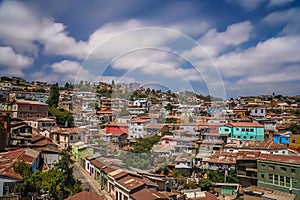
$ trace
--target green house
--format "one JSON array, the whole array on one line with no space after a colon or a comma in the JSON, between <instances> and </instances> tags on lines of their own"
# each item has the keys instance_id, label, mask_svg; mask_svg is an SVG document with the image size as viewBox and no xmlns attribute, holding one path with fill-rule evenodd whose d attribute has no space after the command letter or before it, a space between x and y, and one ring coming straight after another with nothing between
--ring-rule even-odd
<instances>
[{"instance_id":1,"label":"green house","mask_svg":"<svg viewBox=\"0 0 300 200\"><path fill-rule=\"evenodd\" d=\"M300 156L292 155L287 155L261 154L257 164L258 168L258 186L263 187L269 188L280 191L289 193L296 194L296 200L300 200Z\"/></svg>"},{"instance_id":2,"label":"green house","mask_svg":"<svg viewBox=\"0 0 300 200\"><path fill-rule=\"evenodd\" d=\"M219 134L222 135L227 135L232 138L243 140L252 140L263 141L264 139L264 126L260 124L252 123L229 123L219 127Z\"/></svg>"}]
</instances>

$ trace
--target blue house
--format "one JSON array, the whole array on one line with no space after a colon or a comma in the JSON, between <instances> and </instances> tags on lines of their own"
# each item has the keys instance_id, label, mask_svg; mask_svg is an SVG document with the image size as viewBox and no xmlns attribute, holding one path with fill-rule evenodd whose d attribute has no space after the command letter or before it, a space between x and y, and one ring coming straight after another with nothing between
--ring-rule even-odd
<instances>
[{"instance_id":1,"label":"blue house","mask_svg":"<svg viewBox=\"0 0 300 200\"><path fill-rule=\"evenodd\" d=\"M281 134L273 134L274 143L275 142L279 144L289 145L290 143L290 135L287 131L287 133Z\"/></svg>"},{"instance_id":2,"label":"blue house","mask_svg":"<svg viewBox=\"0 0 300 200\"><path fill-rule=\"evenodd\" d=\"M219 127L219 134L222 135L226 135L232 138L243 140L252 140L263 141L264 139L264 126L260 124L256 123L229 123Z\"/></svg>"}]
</instances>

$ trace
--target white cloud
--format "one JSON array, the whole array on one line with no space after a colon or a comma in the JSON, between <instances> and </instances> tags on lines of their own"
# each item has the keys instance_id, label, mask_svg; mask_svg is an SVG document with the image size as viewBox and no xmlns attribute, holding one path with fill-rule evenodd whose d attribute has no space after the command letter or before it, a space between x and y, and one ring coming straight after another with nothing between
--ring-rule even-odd
<instances>
[{"instance_id":1,"label":"white cloud","mask_svg":"<svg viewBox=\"0 0 300 200\"><path fill-rule=\"evenodd\" d=\"M5 66L4 69L5 70L1 70L1 74L13 74L16 76L23 76L23 74L22 69L23 69L27 68L33 64L33 59L29 57L18 54L10 47L1 47L0 45L0 66Z\"/></svg>"},{"instance_id":2,"label":"white cloud","mask_svg":"<svg viewBox=\"0 0 300 200\"><path fill-rule=\"evenodd\" d=\"M217 65L221 71L223 75L231 77L235 76L246 75L252 76L256 74L260 74L269 73L277 70L284 69L284 67L292 63L300 62L299 51L300 53L300 37L294 36L287 36L281 37L271 38L263 42L258 43L255 47L250 48L242 52L232 52L221 56L214 59Z\"/></svg>"},{"instance_id":3,"label":"white cloud","mask_svg":"<svg viewBox=\"0 0 300 200\"><path fill-rule=\"evenodd\" d=\"M262 4L266 2L268 0L226 0L229 2L236 3L238 4L245 9L249 11L251 11L255 9L261 5Z\"/></svg>"},{"instance_id":4,"label":"white cloud","mask_svg":"<svg viewBox=\"0 0 300 200\"><path fill-rule=\"evenodd\" d=\"M80 80L86 81L90 81L92 82L97 81L97 76L96 74L92 74L87 70L83 68L79 62L67 60L63 60L63 61L53 63L52 65L42 67L40 71L35 71L37 72L30 74L31 79L36 80L41 80L53 83L54 82L70 82L72 83L82 81Z\"/></svg>"},{"instance_id":5,"label":"white cloud","mask_svg":"<svg viewBox=\"0 0 300 200\"><path fill-rule=\"evenodd\" d=\"M300 30L300 25L299 21L300 17L300 8L291 8L287 10L273 12L266 16L263 20L263 22L273 25L284 24L285 26L283 30L282 31L283 34L299 34Z\"/></svg>"},{"instance_id":6,"label":"white cloud","mask_svg":"<svg viewBox=\"0 0 300 200\"><path fill-rule=\"evenodd\" d=\"M216 55L227 47L230 46L237 46L244 42L248 41L250 36L250 33L252 29L252 24L248 21L244 21L244 22L233 24L227 27L225 31L223 32L217 32L216 28L212 29L211 29L198 40L199 44L203 46L211 56Z\"/></svg>"},{"instance_id":7,"label":"white cloud","mask_svg":"<svg viewBox=\"0 0 300 200\"><path fill-rule=\"evenodd\" d=\"M269 5L267 5L271 7L276 6L280 6L285 5L294 1L295 0L270 0Z\"/></svg>"}]
</instances>

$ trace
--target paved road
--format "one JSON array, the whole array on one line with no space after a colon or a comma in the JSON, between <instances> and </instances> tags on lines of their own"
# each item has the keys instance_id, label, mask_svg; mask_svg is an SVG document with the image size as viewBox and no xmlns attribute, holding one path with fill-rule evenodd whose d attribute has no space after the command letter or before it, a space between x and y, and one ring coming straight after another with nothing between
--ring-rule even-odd
<instances>
[{"instance_id":1,"label":"paved road","mask_svg":"<svg viewBox=\"0 0 300 200\"><path fill-rule=\"evenodd\" d=\"M108 194L106 191L100 189L100 187L96 180L95 180L90 176L88 174L84 169L82 169L78 163L75 163L74 166L73 174L75 178L76 179L80 180L82 183L83 187L88 188L90 192L95 193L101 196L105 196L103 197L108 200L112 200L112 199Z\"/></svg>"},{"instance_id":2,"label":"paved road","mask_svg":"<svg viewBox=\"0 0 300 200\"><path fill-rule=\"evenodd\" d=\"M76 179L80 180L84 188L87 188L89 192L95 193L101 195L101 194L98 188L97 189L97 185L94 185L91 181L87 174L76 164L74 164L74 167L73 174L75 178Z\"/></svg>"}]
</instances>

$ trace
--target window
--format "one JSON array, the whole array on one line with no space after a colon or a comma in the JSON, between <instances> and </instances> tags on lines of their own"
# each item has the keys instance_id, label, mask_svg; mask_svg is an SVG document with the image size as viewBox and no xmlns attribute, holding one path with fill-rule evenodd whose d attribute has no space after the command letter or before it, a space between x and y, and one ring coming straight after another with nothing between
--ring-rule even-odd
<instances>
[{"instance_id":1,"label":"window","mask_svg":"<svg viewBox=\"0 0 300 200\"><path fill-rule=\"evenodd\" d=\"M286 167L280 167L280 170L286 172Z\"/></svg>"},{"instance_id":2,"label":"window","mask_svg":"<svg viewBox=\"0 0 300 200\"><path fill-rule=\"evenodd\" d=\"M254 137L255 136L250 136L250 139L253 139Z\"/></svg>"},{"instance_id":3,"label":"window","mask_svg":"<svg viewBox=\"0 0 300 200\"><path fill-rule=\"evenodd\" d=\"M255 110L255 113L257 113L257 110Z\"/></svg>"},{"instance_id":4,"label":"window","mask_svg":"<svg viewBox=\"0 0 300 200\"><path fill-rule=\"evenodd\" d=\"M263 169L266 165L264 164L263 164L261 165Z\"/></svg>"},{"instance_id":5,"label":"window","mask_svg":"<svg viewBox=\"0 0 300 200\"><path fill-rule=\"evenodd\" d=\"M280 176L280 185L284 186L284 177L282 176Z\"/></svg>"},{"instance_id":6,"label":"window","mask_svg":"<svg viewBox=\"0 0 300 200\"><path fill-rule=\"evenodd\" d=\"M247 136L243 136L243 139L247 139Z\"/></svg>"},{"instance_id":7,"label":"window","mask_svg":"<svg viewBox=\"0 0 300 200\"><path fill-rule=\"evenodd\" d=\"M290 187L290 179L291 181L290 177L286 177L286 187Z\"/></svg>"},{"instance_id":8,"label":"window","mask_svg":"<svg viewBox=\"0 0 300 200\"><path fill-rule=\"evenodd\" d=\"M278 184L278 175L274 175L274 184Z\"/></svg>"},{"instance_id":9,"label":"window","mask_svg":"<svg viewBox=\"0 0 300 200\"><path fill-rule=\"evenodd\" d=\"M295 140L292 140L292 143L295 143Z\"/></svg>"},{"instance_id":10,"label":"window","mask_svg":"<svg viewBox=\"0 0 300 200\"><path fill-rule=\"evenodd\" d=\"M236 137L240 139L241 137L242 136L238 136Z\"/></svg>"},{"instance_id":11,"label":"window","mask_svg":"<svg viewBox=\"0 0 300 200\"><path fill-rule=\"evenodd\" d=\"M227 128L225 128L224 131L228 132L230 130Z\"/></svg>"},{"instance_id":12,"label":"window","mask_svg":"<svg viewBox=\"0 0 300 200\"><path fill-rule=\"evenodd\" d=\"M236 131L239 131L239 128L236 128Z\"/></svg>"},{"instance_id":13,"label":"window","mask_svg":"<svg viewBox=\"0 0 300 200\"><path fill-rule=\"evenodd\" d=\"M73 136L71 134L70 139L71 140L73 140Z\"/></svg>"},{"instance_id":14,"label":"window","mask_svg":"<svg viewBox=\"0 0 300 200\"><path fill-rule=\"evenodd\" d=\"M291 170L292 173L295 173L296 171L293 167Z\"/></svg>"},{"instance_id":15,"label":"window","mask_svg":"<svg viewBox=\"0 0 300 200\"><path fill-rule=\"evenodd\" d=\"M273 179L273 174L269 174L269 180L272 181Z\"/></svg>"},{"instance_id":16,"label":"window","mask_svg":"<svg viewBox=\"0 0 300 200\"><path fill-rule=\"evenodd\" d=\"M264 174L261 174L261 178L264 179L265 178Z\"/></svg>"},{"instance_id":17,"label":"window","mask_svg":"<svg viewBox=\"0 0 300 200\"><path fill-rule=\"evenodd\" d=\"M254 129L252 128L251 127L250 132L254 132Z\"/></svg>"},{"instance_id":18,"label":"window","mask_svg":"<svg viewBox=\"0 0 300 200\"><path fill-rule=\"evenodd\" d=\"M242 132L245 132L245 130L246 129L242 128Z\"/></svg>"},{"instance_id":19,"label":"window","mask_svg":"<svg viewBox=\"0 0 300 200\"><path fill-rule=\"evenodd\" d=\"M262 111L261 109L261 113L264 113L263 109Z\"/></svg>"},{"instance_id":20,"label":"window","mask_svg":"<svg viewBox=\"0 0 300 200\"><path fill-rule=\"evenodd\" d=\"M275 166L269 166L270 171L271 170L274 170L275 168Z\"/></svg>"}]
</instances>

